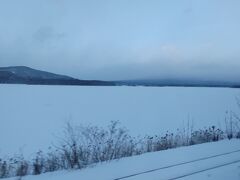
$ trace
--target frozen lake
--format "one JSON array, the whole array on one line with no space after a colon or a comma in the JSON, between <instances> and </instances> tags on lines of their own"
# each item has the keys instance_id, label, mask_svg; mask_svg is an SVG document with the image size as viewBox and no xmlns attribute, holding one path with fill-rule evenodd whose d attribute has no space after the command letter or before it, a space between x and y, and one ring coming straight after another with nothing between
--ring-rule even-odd
<instances>
[{"instance_id":1,"label":"frozen lake","mask_svg":"<svg viewBox=\"0 0 240 180\"><path fill-rule=\"evenodd\" d=\"M111 120L119 120L123 126L127 127L133 135L143 135L148 134L163 133L168 130L173 131L184 126L188 120L194 121L195 128L211 125L220 125L224 128L224 120L226 111L230 110L238 112L235 97L240 94L238 89L222 88L201 88L167 87L94 87L68 86L39 86L17 85L0 85L0 155L11 154L21 151L25 154L29 154L40 149L46 149L50 144L56 140L56 136L60 135L66 122L70 121L75 124L89 125L88 124L103 126L107 125Z\"/></svg>"}]
</instances>

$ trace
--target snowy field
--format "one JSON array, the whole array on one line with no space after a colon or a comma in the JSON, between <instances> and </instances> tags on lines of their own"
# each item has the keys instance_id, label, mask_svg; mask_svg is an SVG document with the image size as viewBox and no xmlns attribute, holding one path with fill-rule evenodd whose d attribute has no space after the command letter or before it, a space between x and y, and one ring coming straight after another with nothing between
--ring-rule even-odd
<instances>
[{"instance_id":1,"label":"snowy field","mask_svg":"<svg viewBox=\"0 0 240 180\"><path fill-rule=\"evenodd\" d=\"M164 180L182 179L189 180L227 180L225 179L234 180L240 180L240 140L225 140L222 141L191 146L174 149L152 153L148 153L138 156L121 159L117 161L113 161L109 163L105 163L99 164L93 167L80 170L61 171L34 176L29 176L23 177L23 180L76 180L78 179L89 180L100 180ZM147 173L142 173L154 169L159 169L155 171ZM134 174L140 174L127 178L122 178ZM16 180L16 177L10 178L7 180ZM177 178L177 177L186 176L183 178ZM204 172L196 173L200 171ZM232 164L226 165L228 163Z\"/></svg>"},{"instance_id":2,"label":"snowy field","mask_svg":"<svg viewBox=\"0 0 240 180\"><path fill-rule=\"evenodd\" d=\"M21 152L25 155L30 155L40 149L45 149L60 136L66 122L70 121L74 124L93 125L103 126L108 125L111 120L119 120L123 126L127 127L132 135L140 135L160 133L165 133L167 130L174 131L178 128L182 128L186 125L188 120L193 121L195 128L211 125L216 125L224 127L224 120L226 111L230 110L238 112L235 98L240 92L238 89L223 88L201 88L167 87L91 87L69 86L38 86L16 85L0 85L0 155L2 156Z\"/></svg>"}]
</instances>

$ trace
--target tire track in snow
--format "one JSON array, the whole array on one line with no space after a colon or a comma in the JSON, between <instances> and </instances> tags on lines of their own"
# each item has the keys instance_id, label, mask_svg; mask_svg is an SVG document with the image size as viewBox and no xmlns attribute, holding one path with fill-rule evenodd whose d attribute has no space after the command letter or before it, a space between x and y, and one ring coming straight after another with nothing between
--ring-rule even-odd
<instances>
[{"instance_id":1,"label":"tire track in snow","mask_svg":"<svg viewBox=\"0 0 240 180\"><path fill-rule=\"evenodd\" d=\"M240 159L238 160L226 163L219 165L209 168L204 169L197 171L196 171L189 173L179 176L172 178L166 179L169 180L174 180L179 179L190 176L196 174L211 170L226 166L238 163L240 162Z\"/></svg>"},{"instance_id":2,"label":"tire track in snow","mask_svg":"<svg viewBox=\"0 0 240 180\"><path fill-rule=\"evenodd\" d=\"M193 160L184 162L171 165L161 167L145 171L128 175L113 179L114 180L119 180L126 179L132 177L157 171L170 168L179 166L192 163L206 160L211 159L218 157L224 156L235 153L240 152L240 149L237 150L228 152L219 154L206 157L200 158ZM232 164L239 162L240 162L240 160L237 160L232 162L223 164L224 165L220 165L210 168L205 169L207 170L200 170L200 172L190 173L189 174L188 176L202 172L209 170L218 168L224 166ZM178 179L182 177L180 176L176 177L175 178L176 179ZM174 180L174 178L171 178L167 180ZM187 176L187 174L184 176L183 177Z\"/></svg>"}]
</instances>

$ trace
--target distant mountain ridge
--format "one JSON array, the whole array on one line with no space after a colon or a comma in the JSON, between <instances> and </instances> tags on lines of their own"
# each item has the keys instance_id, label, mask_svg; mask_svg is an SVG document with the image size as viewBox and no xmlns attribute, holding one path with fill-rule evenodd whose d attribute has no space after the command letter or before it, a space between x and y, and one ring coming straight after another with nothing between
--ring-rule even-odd
<instances>
[{"instance_id":1,"label":"distant mountain ridge","mask_svg":"<svg viewBox=\"0 0 240 180\"><path fill-rule=\"evenodd\" d=\"M240 82L218 81L202 80L177 78L167 79L147 79L116 81L112 81L90 80L82 80L63 75L56 74L44 71L34 69L24 66L12 66L8 67L0 67L0 84L18 84L41 85L70 85L93 86L149 86L162 87L166 86L185 87L223 87L240 88Z\"/></svg>"},{"instance_id":2,"label":"distant mountain ridge","mask_svg":"<svg viewBox=\"0 0 240 180\"><path fill-rule=\"evenodd\" d=\"M190 79L178 78L171 78L167 79L145 79L121 81L118 82L118 85L135 86L143 86L162 87L166 86L181 87L225 87L236 88L240 88L240 80L239 82L235 81L223 81L205 80Z\"/></svg>"},{"instance_id":3,"label":"distant mountain ridge","mask_svg":"<svg viewBox=\"0 0 240 180\"><path fill-rule=\"evenodd\" d=\"M51 79L72 79L72 78L67 76L61 75L56 74L39 70L34 69L24 66L13 66L11 67L0 67L0 72L5 71L5 72L9 72L18 76L18 77L25 78L34 78Z\"/></svg>"},{"instance_id":4,"label":"distant mountain ridge","mask_svg":"<svg viewBox=\"0 0 240 180\"><path fill-rule=\"evenodd\" d=\"M24 66L12 66L8 67L0 67L0 83L5 84L21 84L50 85L78 85L99 86L104 86L115 85L114 83L109 81L89 80L81 80L67 76L63 75L56 74L44 71L34 69Z\"/></svg>"}]
</instances>

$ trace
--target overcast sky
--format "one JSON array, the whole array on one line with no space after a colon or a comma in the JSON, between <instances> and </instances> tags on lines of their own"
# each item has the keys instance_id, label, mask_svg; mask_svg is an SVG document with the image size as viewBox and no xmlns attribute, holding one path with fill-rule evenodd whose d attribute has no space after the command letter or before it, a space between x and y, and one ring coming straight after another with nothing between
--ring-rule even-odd
<instances>
[{"instance_id":1,"label":"overcast sky","mask_svg":"<svg viewBox=\"0 0 240 180\"><path fill-rule=\"evenodd\" d=\"M240 76L240 0L234 0L109 0L0 0L0 66L9 66L22 65L85 79L128 79L185 77L218 80L234 80Z\"/></svg>"}]
</instances>

